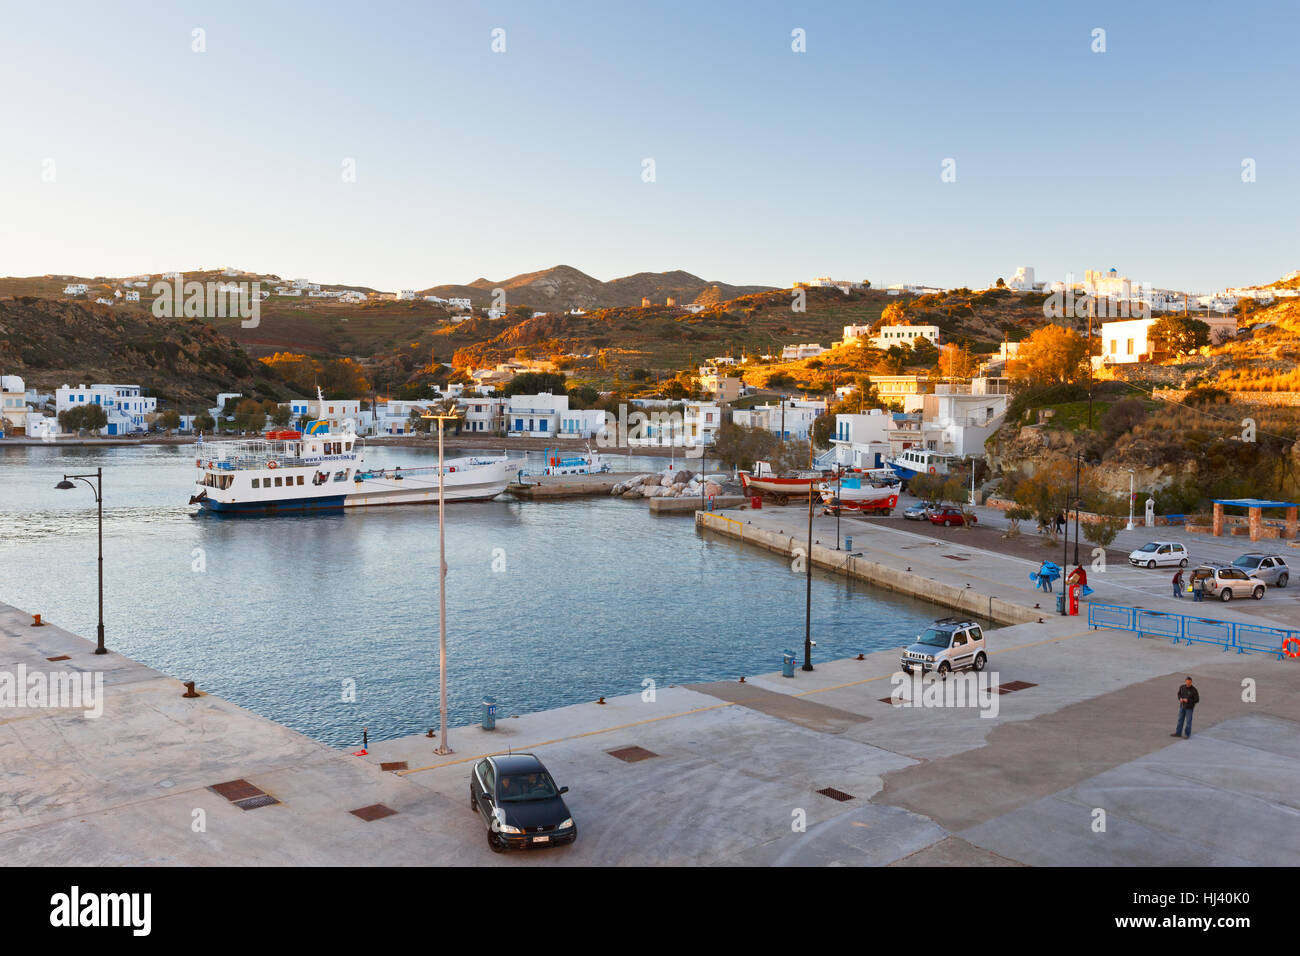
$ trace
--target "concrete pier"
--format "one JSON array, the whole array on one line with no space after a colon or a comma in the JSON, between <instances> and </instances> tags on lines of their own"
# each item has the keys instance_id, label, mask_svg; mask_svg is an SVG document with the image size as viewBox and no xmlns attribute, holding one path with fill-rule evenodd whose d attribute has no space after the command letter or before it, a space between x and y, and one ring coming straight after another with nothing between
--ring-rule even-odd
<instances>
[{"instance_id":1,"label":"concrete pier","mask_svg":"<svg viewBox=\"0 0 1300 956\"><path fill-rule=\"evenodd\" d=\"M536 500L608 495L615 485L645 472L613 472L584 475L528 476L507 486L506 492L518 498Z\"/></svg>"},{"instance_id":2,"label":"concrete pier","mask_svg":"<svg viewBox=\"0 0 1300 956\"><path fill-rule=\"evenodd\" d=\"M20 668L48 675L103 674L103 714L96 719L75 708L0 706L0 860L9 865L620 865L1294 865L1300 857L1295 825L1300 802L1300 662L1087 629L1085 620L1052 615L989 632L989 675L998 685L981 706L898 706L897 649L816 665L790 679L779 676L779 652L798 637L771 633L772 670L690 686L612 687L605 701L499 718L496 729L451 728L449 756L432 753L437 741L422 734L385 740L375 727L365 756L337 751L215 696L183 697L182 675L166 675L114 653L95 657L92 643L57 626L31 627L31 614L0 604L0 685ZM489 851L482 822L467 804L468 777L476 758L508 749L537 752L563 787L580 834L572 847L501 856ZM1004 555L957 548L965 562L943 557L952 548L900 531L881 532L861 561L973 594L967 608L1033 607L1011 578L1024 570ZM1176 690L1189 673L1201 691L1192 738L1175 740ZM747 526L742 540L777 549L798 529ZM511 714L509 676L487 688ZM1253 613L1287 614L1290 605L1251 602Z\"/></svg>"}]
</instances>

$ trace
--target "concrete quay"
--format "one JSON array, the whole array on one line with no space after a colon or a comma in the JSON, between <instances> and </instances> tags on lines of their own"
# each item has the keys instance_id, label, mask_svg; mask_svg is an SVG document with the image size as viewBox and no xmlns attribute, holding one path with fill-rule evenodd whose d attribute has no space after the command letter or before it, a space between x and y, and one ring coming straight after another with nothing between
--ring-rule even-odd
<instances>
[{"instance_id":1,"label":"concrete quay","mask_svg":"<svg viewBox=\"0 0 1300 956\"><path fill-rule=\"evenodd\" d=\"M506 493L518 498L533 500L609 495L615 485L645 472L610 472L584 475L528 476L521 481L513 482L507 486Z\"/></svg>"},{"instance_id":2,"label":"concrete quay","mask_svg":"<svg viewBox=\"0 0 1300 956\"><path fill-rule=\"evenodd\" d=\"M0 857L7 865L826 865L1293 865L1300 860L1300 662L1087 629L1086 620L1053 615L989 632L989 673L1003 686L994 717L976 707L894 707L897 650L879 651L860 660L815 661L816 670L787 679L774 672L632 694L498 720L497 729L451 728L452 755L434 755L435 740L421 734L373 743L363 757L339 752L210 694L186 700L180 681L116 654L96 657L91 643L54 625L33 629L30 615L0 604L0 672L103 673L104 716L87 719L80 710L0 707ZM504 855L490 853L481 821L468 807L467 782L475 758L508 749L536 751L562 786L580 831L573 847ZM902 566L951 587L1033 609L1026 573L1003 555L967 550L965 563L942 557L947 546L898 529L873 543L872 562ZM1177 686L1193 674L1202 696L1191 739L1172 739ZM278 802L244 810L210 787L242 779ZM773 667L797 635L771 635ZM393 812L368 821L351 812L377 805ZM616 755L630 746L649 753L631 762ZM794 507L767 514L793 524ZM509 713L509 688L498 694Z\"/></svg>"}]
</instances>

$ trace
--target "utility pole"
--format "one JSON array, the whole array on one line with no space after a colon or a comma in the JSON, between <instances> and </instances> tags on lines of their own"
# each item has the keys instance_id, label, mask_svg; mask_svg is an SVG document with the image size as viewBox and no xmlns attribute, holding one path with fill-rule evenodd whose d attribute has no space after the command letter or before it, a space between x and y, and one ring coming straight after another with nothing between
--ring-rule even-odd
<instances>
[{"instance_id":1,"label":"utility pole","mask_svg":"<svg viewBox=\"0 0 1300 956\"><path fill-rule=\"evenodd\" d=\"M445 583L447 571L445 556L445 505L444 424L446 420L458 418L457 416L444 414L426 415L421 417L438 420L439 456L439 486L438 509L439 531L439 611L440 633L439 655L440 669L440 744L434 752L440 755L453 753L448 743L447 688L447 639Z\"/></svg>"}]
</instances>

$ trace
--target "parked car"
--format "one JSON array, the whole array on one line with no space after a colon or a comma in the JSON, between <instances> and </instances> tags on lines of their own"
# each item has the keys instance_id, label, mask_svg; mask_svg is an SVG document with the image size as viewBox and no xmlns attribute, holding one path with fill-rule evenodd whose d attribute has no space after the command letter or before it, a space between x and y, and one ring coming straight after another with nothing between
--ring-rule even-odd
<instances>
[{"instance_id":1,"label":"parked car","mask_svg":"<svg viewBox=\"0 0 1300 956\"><path fill-rule=\"evenodd\" d=\"M966 668L982 671L987 661L986 643L981 626L969 620L955 617L938 620L903 651L900 660L901 669L910 675L916 667L923 673L934 671L943 677L953 670Z\"/></svg>"},{"instance_id":2,"label":"parked car","mask_svg":"<svg viewBox=\"0 0 1300 956\"><path fill-rule=\"evenodd\" d=\"M1250 576L1242 569L1233 565L1202 564L1191 572L1190 585L1194 588L1199 585L1207 596L1216 596L1225 603L1236 597L1244 597L1248 595L1258 600L1263 598L1267 587L1263 582Z\"/></svg>"},{"instance_id":3,"label":"parked car","mask_svg":"<svg viewBox=\"0 0 1300 956\"><path fill-rule=\"evenodd\" d=\"M968 522L973 526L977 520L976 516L972 513L968 519L961 509L950 507L942 507L933 510L929 513L928 518L932 524L948 527L955 525L963 525Z\"/></svg>"},{"instance_id":4,"label":"parked car","mask_svg":"<svg viewBox=\"0 0 1300 956\"><path fill-rule=\"evenodd\" d=\"M1158 566L1172 566L1187 567L1189 562L1188 552L1182 543L1172 542L1151 542L1136 550L1131 552L1128 559L1131 565L1149 568L1154 568Z\"/></svg>"},{"instance_id":5,"label":"parked car","mask_svg":"<svg viewBox=\"0 0 1300 956\"><path fill-rule=\"evenodd\" d=\"M1285 559L1282 555L1258 553L1248 553L1242 555L1233 561L1233 566L1245 571L1248 575L1264 582L1268 587L1286 588L1289 579L1289 568Z\"/></svg>"},{"instance_id":6,"label":"parked car","mask_svg":"<svg viewBox=\"0 0 1300 956\"><path fill-rule=\"evenodd\" d=\"M902 515L905 519L914 520L926 520L933 508L933 506L925 502L916 502L904 508Z\"/></svg>"},{"instance_id":7,"label":"parked car","mask_svg":"<svg viewBox=\"0 0 1300 956\"><path fill-rule=\"evenodd\" d=\"M510 848L531 848L572 843L576 838L577 828L562 797L568 787L558 787L545 767L535 755L525 753L484 757L473 765L469 785L471 809L479 813L486 827L489 847L496 853Z\"/></svg>"}]
</instances>

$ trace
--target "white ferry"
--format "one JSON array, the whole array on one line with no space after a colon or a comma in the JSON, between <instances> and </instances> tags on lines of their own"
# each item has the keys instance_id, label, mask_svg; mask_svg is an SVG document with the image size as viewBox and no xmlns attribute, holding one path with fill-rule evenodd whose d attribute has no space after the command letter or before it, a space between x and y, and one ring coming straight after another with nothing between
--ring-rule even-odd
<instances>
[{"instance_id":1,"label":"white ferry","mask_svg":"<svg viewBox=\"0 0 1300 956\"><path fill-rule=\"evenodd\" d=\"M437 466L408 468L366 468L361 441L347 424L337 433L331 431L327 422L310 422L305 433L293 430L268 431L263 438L202 444L198 446L196 492L189 502L216 513L259 515L330 511L366 506L438 503L440 479L446 501L487 501L504 491L508 481L509 462L503 458L461 458L446 461L441 477Z\"/></svg>"}]
</instances>

